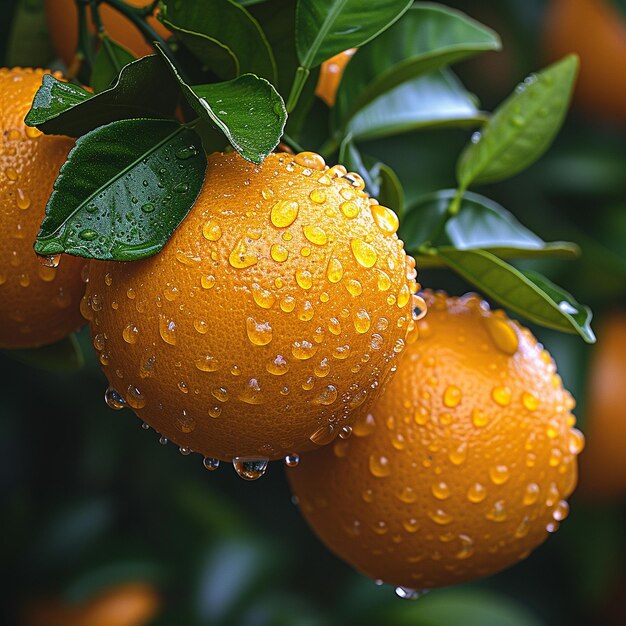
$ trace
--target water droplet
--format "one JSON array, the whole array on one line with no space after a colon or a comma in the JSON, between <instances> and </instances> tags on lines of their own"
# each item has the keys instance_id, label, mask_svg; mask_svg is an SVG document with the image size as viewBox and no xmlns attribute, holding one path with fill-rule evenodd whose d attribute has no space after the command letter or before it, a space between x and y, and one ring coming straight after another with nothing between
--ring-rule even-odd
<instances>
[{"instance_id":1,"label":"water droplet","mask_svg":"<svg viewBox=\"0 0 626 626\"><path fill-rule=\"evenodd\" d=\"M582 432L575 428L571 428L569 433L568 444L568 449L571 454L576 455L580 453L583 449L585 444L585 440L584 436Z\"/></svg>"},{"instance_id":2,"label":"water droplet","mask_svg":"<svg viewBox=\"0 0 626 626\"><path fill-rule=\"evenodd\" d=\"M282 355L277 355L274 360L270 361L266 366L266 370L270 373L278 376L286 374L289 369L289 365L285 359Z\"/></svg>"},{"instance_id":3,"label":"water droplet","mask_svg":"<svg viewBox=\"0 0 626 626\"><path fill-rule=\"evenodd\" d=\"M480 132L476 131L478 132L474 132L471 136L471 143L476 144L478 144L481 140L482 137Z\"/></svg>"},{"instance_id":4,"label":"water droplet","mask_svg":"<svg viewBox=\"0 0 626 626\"><path fill-rule=\"evenodd\" d=\"M462 441L457 447L450 450L448 456L450 461L455 465L460 465L465 462L467 455L467 443Z\"/></svg>"},{"instance_id":5,"label":"water droplet","mask_svg":"<svg viewBox=\"0 0 626 626\"><path fill-rule=\"evenodd\" d=\"M328 424L317 429L310 437L310 440L317 445L322 446L327 445L333 441L337 437L338 433L338 429L332 424Z\"/></svg>"},{"instance_id":6,"label":"water droplet","mask_svg":"<svg viewBox=\"0 0 626 626\"><path fill-rule=\"evenodd\" d=\"M503 406L507 406L510 402L512 393L510 388L506 386L498 386L493 389L491 394L493 399L498 405Z\"/></svg>"},{"instance_id":7,"label":"water droplet","mask_svg":"<svg viewBox=\"0 0 626 626\"><path fill-rule=\"evenodd\" d=\"M185 413L187 412L183 410L183 415L176 417L175 423L176 427L182 432L187 434L193 432L196 427L196 423L195 419Z\"/></svg>"},{"instance_id":8,"label":"water droplet","mask_svg":"<svg viewBox=\"0 0 626 626\"><path fill-rule=\"evenodd\" d=\"M377 254L373 246L359 239L351 239L351 248L354 256L358 263L367 268L373 267L377 260Z\"/></svg>"},{"instance_id":9,"label":"water droplet","mask_svg":"<svg viewBox=\"0 0 626 626\"><path fill-rule=\"evenodd\" d=\"M431 486L431 492L436 498L440 500L444 500L450 497L450 489L445 482L441 481L441 482L436 483Z\"/></svg>"},{"instance_id":10,"label":"water droplet","mask_svg":"<svg viewBox=\"0 0 626 626\"><path fill-rule=\"evenodd\" d=\"M358 216L360 212L360 206L355 202L351 200L344 202L340 205L340 209L347 218L352 219Z\"/></svg>"},{"instance_id":11,"label":"water droplet","mask_svg":"<svg viewBox=\"0 0 626 626\"><path fill-rule=\"evenodd\" d=\"M461 544L461 548L456 554L456 558L463 560L470 557L474 554L474 541L469 536L464 534L459 534L458 538Z\"/></svg>"},{"instance_id":12,"label":"water droplet","mask_svg":"<svg viewBox=\"0 0 626 626\"><path fill-rule=\"evenodd\" d=\"M24 210L28 209L30 207L31 203L30 197L24 193L23 189L17 188L17 198L16 203L19 209Z\"/></svg>"},{"instance_id":13,"label":"water droplet","mask_svg":"<svg viewBox=\"0 0 626 626\"><path fill-rule=\"evenodd\" d=\"M220 463L219 459L207 457L204 457L203 461L203 465L207 470L211 471L215 471L219 467Z\"/></svg>"},{"instance_id":14,"label":"water droplet","mask_svg":"<svg viewBox=\"0 0 626 626\"><path fill-rule=\"evenodd\" d=\"M181 446L180 448L179 446L179 452L181 455L186 456L190 455L192 451L190 448L185 446Z\"/></svg>"},{"instance_id":15,"label":"water droplet","mask_svg":"<svg viewBox=\"0 0 626 626\"><path fill-rule=\"evenodd\" d=\"M310 192L309 197L311 200L317 204L323 204L326 200L327 196L325 191L321 187Z\"/></svg>"},{"instance_id":16,"label":"water droplet","mask_svg":"<svg viewBox=\"0 0 626 626\"><path fill-rule=\"evenodd\" d=\"M240 269L244 269L253 266L258 262L258 258L253 254L249 253L246 238L241 238L234 247L229 256L229 262L231 266Z\"/></svg>"},{"instance_id":17,"label":"water droplet","mask_svg":"<svg viewBox=\"0 0 626 626\"><path fill-rule=\"evenodd\" d=\"M397 215L389 209L380 205L372 205L370 208L374 221L380 230L387 235L392 235L398 230L399 222Z\"/></svg>"},{"instance_id":18,"label":"water droplet","mask_svg":"<svg viewBox=\"0 0 626 626\"><path fill-rule=\"evenodd\" d=\"M522 395L522 402L525 408L531 412L537 410L539 406L539 400L533 395L525 391Z\"/></svg>"},{"instance_id":19,"label":"water droplet","mask_svg":"<svg viewBox=\"0 0 626 626\"><path fill-rule=\"evenodd\" d=\"M489 420L488 416L477 408L474 408L472 412L472 420L473 424L477 427L483 427L487 424Z\"/></svg>"},{"instance_id":20,"label":"water droplet","mask_svg":"<svg viewBox=\"0 0 626 626\"><path fill-rule=\"evenodd\" d=\"M299 165L303 167L310 168L314 170L323 171L326 165L323 157L318 154L308 151L298 153L294 157L294 161Z\"/></svg>"},{"instance_id":21,"label":"water droplet","mask_svg":"<svg viewBox=\"0 0 626 626\"><path fill-rule=\"evenodd\" d=\"M359 297L362 293L362 286L359 281L354 279L350 279L344 283L345 287L352 297Z\"/></svg>"},{"instance_id":22,"label":"water droplet","mask_svg":"<svg viewBox=\"0 0 626 626\"><path fill-rule=\"evenodd\" d=\"M535 483L529 483L526 487L523 498L523 505L530 506L536 503L539 497L540 491L540 487Z\"/></svg>"},{"instance_id":23,"label":"water droplet","mask_svg":"<svg viewBox=\"0 0 626 626\"><path fill-rule=\"evenodd\" d=\"M222 230L218 223L213 220L209 220L203 227L203 234L204 238L210 241L214 242L219 240L222 236Z\"/></svg>"},{"instance_id":24,"label":"water droplet","mask_svg":"<svg viewBox=\"0 0 626 626\"><path fill-rule=\"evenodd\" d=\"M182 160L186 160L195 156L200 153L193 145L190 145L185 147L178 149L175 154L176 158Z\"/></svg>"},{"instance_id":25,"label":"water droplet","mask_svg":"<svg viewBox=\"0 0 626 626\"><path fill-rule=\"evenodd\" d=\"M124 329L122 333L124 341L129 344L134 344L138 340L139 330L137 326L131 323L127 325Z\"/></svg>"},{"instance_id":26,"label":"water droplet","mask_svg":"<svg viewBox=\"0 0 626 626\"><path fill-rule=\"evenodd\" d=\"M496 522L501 522L505 521L507 517L506 513L504 500L497 500L493 505L493 507L488 512L485 517L490 520Z\"/></svg>"},{"instance_id":27,"label":"water droplet","mask_svg":"<svg viewBox=\"0 0 626 626\"><path fill-rule=\"evenodd\" d=\"M272 206L270 217L271 223L278 228L284 228L290 226L295 220L298 214L299 208L297 202L284 200L280 200Z\"/></svg>"},{"instance_id":28,"label":"water droplet","mask_svg":"<svg viewBox=\"0 0 626 626\"><path fill-rule=\"evenodd\" d=\"M473 503L477 503L482 502L486 498L487 494L487 490L482 484L478 483L474 483L468 490L467 497L469 501Z\"/></svg>"},{"instance_id":29,"label":"water droplet","mask_svg":"<svg viewBox=\"0 0 626 626\"><path fill-rule=\"evenodd\" d=\"M510 475L508 468L506 465L501 464L490 467L489 472L490 477L493 483L497 485L500 485L504 483L509 479Z\"/></svg>"},{"instance_id":30,"label":"water droplet","mask_svg":"<svg viewBox=\"0 0 626 626\"><path fill-rule=\"evenodd\" d=\"M303 233L307 240L316 245L321 246L325 245L327 243L328 239L326 232L318 226L311 225L303 226Z\"/></svg>"},{"instance_id":31,"label":"water droplet","mask_svg":"<svg viewBox=\"0 0 626 626\"><path fill-rule=\"evenodd\" d=\"M407 305L411 298L411 295L409 287L406 283L401 288L398 294L397 303L397 307L402 308Z\"/></svg>"},{"instance_id":32,"label":"water droplet","mask_svg":"<svg viewBox=\"0 0 626 626\"><path fill-rule=\"evenodd\" d=\"M248 404L255 405L262 404L264 400L259 382L256 378L250 378L244 386L242 391L238 397L242 401Z\"/></svg>"},{"instance_id":33,"label":"water droplet","mask_svg":"<svg viewBox=\"0 0 626 626\"><path fill-rule=\"evenodd\" d=\"M269 322L258 323L253 317L248 317L246 327L249 340L255 345L260 346L264 346L270 343L273 337L273 332Z\"/></svg>"},{"instance_id":34,"label":"water droplet","mask_svg":"<svg viewBox=\"0 0 626 626\"><path fill-rule=\"evenodd\" d=\"M291 468L296 467L299 463L300 459L299 455L295 454L289 454L284 457L284 461L286 466Z\"/></svg>"},{"instance_id":35,"label":"water droplet","mask_svg":"<svg viewBox=\"0 0 626 626\"><path fill-rule=\"evenodd\" d=\"M292 342L292 353L295 358L301 360L306 360L312 358L318 350L317 346L306 340Z\"/></svg>"},{"instance_id":36,"label":"water droplet","mask_svg":"<svg viewBox=\"0 0 626 626\"><path fill-rule=\"evenodd\" d=\"M515 327L511 321L497 314L493 314L482 318L491 340L498 350L508 355L514 355L517 351L519 347L519 341Z\"/></svg>"},{"instance_id":37,"label":"water droplet","mask_svg":"<svg viewBox=\"0 0 626 626\"><path fill-rule=\"evenodd\" d=\"M289 295L282 298L280 302L280 307L283 312L289 313L293 311L295 307L296 302L294 297Z\"/></svg>"},{"instance_id":38,"label":"water droplet","mask_svg":"<svg viewBox=\"0 0 626 626\"><path fill-rule=\"evenodd\" d=\"M369 456L369 469L371 474L376 477L385 477L390 475L391 471L388 458L382 455L373 455L375 454ZM354 433L358 436L356 431L355 427Z\"/></svg>"},{"instance_id":39,"label":"water droplet","mask_svg":"<svg viewBox=\"0 0 626 626\"><path fill-rule=\"evenodd\" d=\"M210 392L218 401L223 402L227 402L229 395L228 390L224 387L216 387Z\"/></svg>"},{"instance_id":40,"label":"water droplet","mask_svg":"<svg viewBox=\"0 0 626 626\"><path fill-rule=\"evenodd\" d=\"M176 345L176 325L174 321L165 317L161 315L159 317L159 332L161 337L167 344L172 345Z\"/></svg>"},{"instance_id":41,"label":"water droplet","mask_svg":"<svg viewBox=\"0 0 626 626\"><path fill-rule=\"evenodd\" d=\"M454 518L451 514L446 513L443 509L436 509L438 510L428 512L428 516L429 516L431 520L440 525L446 525L452 522Z\"/></svg>"},{"instance_id":42,"label":"water droplet","mask_svg":"<svg viewBox=\"0 0 626 626\"><path fill-rule=\"evenodd\" d=\"M39 262L46 267L52 268L56 268L59 266L61 258L61 254L55 254L53 255L38 255Z\"/></svg>"},{"instance_id":43,"label":"water droplet","mask_svg":"<svg viewBox=\"0 0 626 626\"><path fill-rule=\"evenodd\" d=\"M79 237L84 240L87 241L93 241L98 237L98 233L95 230L91 229L85 229L79 232Z\"/></svg>"},{"instance_id":44,"label":"water droplet","mask_svg":"<svg viewBox=\"0 0 626 626\"><path fill-rule=\"evenodd\" d=\"M168 441L167 437L163 436L160 436L159 440L159 444L164 445L165 445L169 442Z\"/></svg>"},{"instance_id":45,"label":"water droplet","mask_svg":"<svg viewBox=\"0 0 626 626\"><path fill-rule=\"evenodd\" d=\"M204 320L197 319L192 322L196 331L200 334L205 334L209 331L209 326L205 320Z\"/></svg>"},{"instance_id":46,"label":"water droplet","mask_svg":"<svg viewBox=\"0 0 626 626\"><path fill-rule=\"evenodd\" d=\"M140 208L141 211L145 213L153 213L156 207L154 203L150 202L145 202L147 203L142 204Z\"/></svg>"},{"instance_id":47,"label":"water droplet","mask_svg":"<svg viewBox=\"0 0 626 626\"><path fill-rule=\"evenodd\" d=\"M370 316L365 309L360 309L354 313L353 320L355 329L359 334L363 334L367 332L370 328L371 324Z\"/></svg>"},{"instance_id":48,"label":"water droplet","mask_svg":"<svg viewBox=\"0 0 626 626\"><path fill-rule=\"evenodd\" d=\"M332 404L336 401L338 394L337 388L333 385L328 385L322 389L319 395L313 400L313 404L326 406Z\"/></svg>"},{"instance_id":49,"label":"water droplet","mask_svg":"<svg viewBox=\"0 0 626 626\"><path fill-rule=\"evenodd\" d=\"M313 278L311 273L307 270L297 270L295 275L296 277L296 281L301 288L307 290L311 288L313 283Z\"/></svg>"},{"instance_id":50,"label":"water droplet","mask_svg":"<svg viewBox=\"0 0 626 626\"><path fill-rule=\"evenodd\" d=\"M140 377L143 379L148 378L153 376L154 366L155 368L156 358L153 356L147 356L140 361L139 371Z\"/></svg>"},{"instance_id":51,"label":"water droplet","mask_svg":"<svg viewBox=\"0 0 626 626\"><path fill-rule=\"evenodd\" d=\"M108 387L106 391L104 396L106 404L111 408L115 410L120 410L126 407L126 402L125 400L118 391L111 387Z\"/></svg>"},{"instance_id":52,"label":"water droplet","mask_svg":"<svg viewBox=\"0 0 626 626\"><path fill-rule=\"evenodd\" d=\"M343 268L341 262L335 258L331 258L328 265L327 270L327 276L328 280L332 283L338 283L343 276Z\"/></svg>"},{"instance_id":53,"label":"water droplet","mask_svg":"<svg viewBox=\"0 0 626 626\"><path fill-rule=\"evenodd\" d=\"M286 261L289 255L289 250L284 246L280 244L273 244L270 249L270 253L274 261L282 263L282 262Z\"/></svg>"},{"instance_id":54,"label":"water droplet","mask_svg":"<svg viewBox=\"0 0 626 626\"><path fill-rule=\"evenodd\" d=\"M569 507L568 503L564 500L560 500L553 510L552 514L555 521L560 522L567 518L569 514Z\"/></svg>"},{"instance_id":55,"label":"water droplet","mask_svg":"<svg viewBox=\"0 0 626 626\"><path fill-rule=\"evenodd\" d=\"M457 386L453 385L449 385L445 390L443 396L443 401L445 406L449 408L453 408L457 406L461 402L462 396L462 392Z\"/></svg>"},{"instance_id":56,"label":"water droplet","mask_svg":"<svg viewBox=\"0 0 626 626\"><path fill-rule=\"evenodd\" d=\"M129 385L126 394L126 401L131 408L136 409L143 409L144 406L146 406L146 400L141 392L134 385Z\"/></svg>"}]
</instances>

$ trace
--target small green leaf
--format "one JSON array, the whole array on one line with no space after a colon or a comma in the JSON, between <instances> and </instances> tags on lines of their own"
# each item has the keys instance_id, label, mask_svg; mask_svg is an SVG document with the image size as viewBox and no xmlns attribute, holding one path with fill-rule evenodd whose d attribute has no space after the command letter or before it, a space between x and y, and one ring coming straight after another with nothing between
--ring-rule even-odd
<instances>
[{"instance_id":1,"label":"small green leaf","mask_svg":"<svg viewBox=\"0 0 626 626\"><path fill-rule=\"evenodd\" d=\"M136 59L132 53L122 46L111 39L107 36L102 36L101 45L96 55L92 71L90 83L96 94L106 90L116 78L119 74L122 68Z\"/></svg>"},{"instance_id":2,"label":"small green leaf","mask_svg":"<svg viewBox=\"0 0 626 626\"><path fill-rule=\"evenodd\" d=\"M144 117L155 118L172 118L180 93L179 85L159 55L150 55L133 62L123 68L115 83L107 90L95 96L78 86L60 81L49 74L44 75L42 85L36 93L32 107L24 120L27 125L36 127L48 134L60 134L77 137L105 124L124 119Z\"/></svg>"},{"instance_id":3,"label":"small green leaf","mask_svg":"<svg viewBox=\"0 0 626 626\"><path fill-rule=\"evenodd\" d=\"M153 256L163 247L175 229L192 207L202 187L206 166L206 158L199 135L174 121L138 119L117 121L99 128L78 139L61 170L46 208L46 215L35 244L37 254L47 255L65 252L78 256L105 260L128 261Z\"/></svg>"},{"instance_id":4,"label":"small green leaf","mask_svg":"<svg viewBox=\"0 0 626 626\"><path fill-rule=\"evenodd\" d=\"M591 313L588 308L577 303L571 295L563 291L538 274L525 274L492 254L484 250L457 250L453 248L441 248L436 252L449 267L476 287L483 293L505 307L536 324L564 332L577 333L588 343L594 343L595 337L590 327Z\"/></svg>"},{"instance_id":5,"label":"small green leaf","mask_svg":"<svg viewBox=\"0 0 626 626\"><path fill-rule=\"evenodd\" d=\"M456 192L453 188L428 194L420 198L407 212L401 224L400 235L409 251L418 252L420 247L426 244L432 248L451 247L462 250L473 249L484 249L502 258L513 258L552 257L573 258L579 255L579 248L575 244L567 242L555 242L547 243L517 221L515 217L496 202L478 194L467 192L462 196L459 213L452 215L447 212ZM421 267L439 265L442 261L436 256L426 254L419 257Z\"/></svg>"},{"instance_id":6,"label":"small green leaf","mask_svg":"<svg viewBox=\"0 0 626 626\"><path fill-rule=\"evenodd\" d=\"M73 333L60 341L50 345L34 349L7 350L2 352L8 356L26 365L40 369L53 372L64 371L71 372L80 369L84 364L84 357L78 341Z\"/></svg>"},{"instance_id":7,"label":"small green leaf","mask_svg":"<svg viewBox=\"0 0 626 626\"><path fill-rule=\"evenodd\" d=\"M386 137L419 129L453 126L474 126L485 121L485 115L478 110L471 95L467 92L454 74L448 70L440 70L408 81L387 92L360 110L350 119L342 133L344 135L351 135L354 140L362 140Z\"/></svg>"},{"instance_id":8,"label":"small green leaf","mask_svg":"<svg viewBox=\"0 0 626 626\"><path fill-rule=\"evenodd\" d=\"M170 62L166 60L179 83L187 100L205 124L214 125L223 133L234 148L246 159L259 164L278 144L283 132L287 117L283 100L273 87L267 80L251 74L246 74L230 81L201 85L188 85Z\"/></svg>"},{"instance_id":9,"label":"small green leaf","mask_svg":"<svg viewBox=\"0 0 626 626\"><path fill-rule=\"evenodd\" d=\"M245 73L252 73L268 79L272 81L276 80L276 64L273 53L263 32L258 23L246 9L233 0L205 0L201 2L184 2L180 0L163 0L159 19L170 28L190 51L214 73L222 79L234 78Z\"/></svg>"},{"instance_id":10,"label":"small green leaf","mask_svg":"<svg viewBox=\"0 0 626 626\"><path fill-rule=\"evenodd\" d=\"M296 44L300 65L307 70L317 66L327 59L346 49L363 45L377 36L402 16L413 2L405 0L379 0L375 2L364 2L360 0L298 0L296 19Z\"/></svg>"},{"instance_id":11,"label":"small green leaf","mask_svg":"<svg viewBox=\"0 0 626 626\"><path fill-rule=\"evenodd\" d=\"M570 55L535 75L532 75L519 85L513 94L501 104L479 133L474 134L471 141L461 154L457 166L457 178L460 186L465 189L471 184L480 184L504 179L518 173L536 160L547 150L560 127L567 111L578 68L578 57Z\"/></svg>"},{"instance_id":12,"label":"small green leaf","mask_svg":"<svg viewBox=\"0 0 626 626\"><path fill-rule=\"evenodd\" d=\"M418 3L413 6L391 27L369 44L359 49L345 69L337 94L336 112L344 120L350 118L355 112L387 91L408 80L485 51L500 49L500 40L496 33L460 12L441 5L426 3Z\"/></svg>"}]
</instances>

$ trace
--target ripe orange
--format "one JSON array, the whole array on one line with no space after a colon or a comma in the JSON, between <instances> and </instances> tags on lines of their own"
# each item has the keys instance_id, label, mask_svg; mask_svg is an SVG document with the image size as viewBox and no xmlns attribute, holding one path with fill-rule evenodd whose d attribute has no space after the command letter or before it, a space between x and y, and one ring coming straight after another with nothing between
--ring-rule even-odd
<instances>
[{"instance_id":1,"label":"ripe orange","mask_svg":"<svg viewBox=\"0 0 626 626\"><path fill-rule=\"evenodd\" d=\"M79 605L72 605L56 600L45 601L34 604L26 612L24 621L26 626L142 626L149 623L155 616L159 608L160 598L153 586L145 583L125 583L110 588L98 594L83 604Z\"/></svg>"},{"instance_id":2,"label":"ripe orange","mask_svg":"<svg viewBox=\"0 0 626 626\"><path fill-rule=\"evenodd\" d=\"M581 65L573 102L590 115L603 119L622 124L626 123L626 81L621 79L626 65L626 21L618 9L605 0L552 0L545 17L544 32L545 48L550 58L556 59L574 51L580 56Z\"/></svg>"},{"instance_id":3,"label":"ripe orange","mask_svg":"<svg viewBox=\"0 0 626 626\"><path fill-rule=\"evenodd\" d=\"M65 64L69 66L76 51L77 44L78 18L75 0L45 0L46 19L53 48ZM108 35L115 41L128 49L138 57L153 54L154 50L144 39L142 35L129 20L108 5L101 3L99 8L102 20ZM147 22L162 36L167 37L172 33L154 17L150 17ZM135 7L143 7L150 4L149 0L126 0L127 3ZM88 10L89 27L91 32L96 32Z\"/></svg>"},{"instance_id":4,"label":"ripe orange","mask_svg":"<svg viewBox=\"0 0 626 626\"><path fill-rule=\"evenodd\" d=\"M493 312L475 295L454 298L425 292L428 316L417 324L420 338L407 349L398 371L369 414L358 419L351 437L308 455L288 475L294 493L309 524L328 547L367 576L405 588L425 589L453 584L493 573L526 557L568 514L567 498L576 485L576 456L583 446L583 435L574 428L573 399L563 388L552 359L527 329L508 319L502 311Z\"/></svg>"},{"instance_id":5,"label":"ripe orange","mask_svg":"<svg viewBox=\"0 0 626 626\"><path fill-rule=\"evenodd\" d=\"M362 179L339 166L328 169L319 155L307 152L298 155L272 154L258 167L245 161L235 153L210 155L205 183L193 209L160 254L134 263L92 262L83 313L91 320L93 339L111 386L107 398L112 407L131 406L142 420L182 447L216 459L275 459L329 442L352 423L357 409L364 410L392 370L414 325L412 314L417 287L415 265L395 233L399 223L394 213L366 196Z\"/></svg>"},{"instance_id":6,"label":"ripe orange","mask_svg":"<svg viewBox=\"0 0 626 626\"><path fill-rule=\"evenodd\" d=\"M335 103L337 90L339 86L345 67L357 49L353 48L344 51L322 63L315 94L323 100L329 107L333 107Z\"/></svg>"},{"instance_id":7,"label":"ripe orange","mask_svg":"<svg viewBox=\"0 0 626 626\"><path fill-rule=\"evenodd\" d=\"M626 388L624 384L626 377L626 312L614 312L605 319L598 332L598 343L594 350L590 374L586 406L587 422L587 447L580 459L581 465L580 491L582 495L595 498L622 497L626 494L626 402Z\"/></svg>"},{"instance_id":8,"label":"ripe orange","mask_svg":"<svg viewBox=\"0 0 626 626\"><path fill-rule=\"evenodd\" d=\"M58 268L43 267L33 250L33 245L44 215L44 209L60 168L73 144L68 137L44 136L37 129L26 127L23 121L45 72L41 70L14 68L0 68L0 230L2 234L0 241L0 348L17 348L36 347L57 341L84 324L79 311L79 303L85 288L80 276L85 261L74 257L64 257Z\"/></svg>"}]
</instances>

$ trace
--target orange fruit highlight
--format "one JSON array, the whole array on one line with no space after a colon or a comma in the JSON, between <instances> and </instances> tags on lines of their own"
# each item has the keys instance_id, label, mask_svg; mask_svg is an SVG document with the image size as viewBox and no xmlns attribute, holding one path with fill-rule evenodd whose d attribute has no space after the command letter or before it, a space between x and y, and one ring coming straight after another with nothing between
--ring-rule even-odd
<instances>
[{"instance_id":1,"label":"orange fruit highlight","mask_svg":"<svg viewBox=\"0 0 626 626\"><path fill-rule=\"evenodd\" d=\"M39 130L24 125L24 119L45 72L41 70L16 68L0 68L0 230L3 234L0 240L0 348L32 348L52 343L61 339L84 323L79 311L79 303L86 287L80 277L85 260L67 256L63 257L58 268L44 267L33 250L33 245L44 216L44 210L60 168L74 143L69 137L45 136Z\"/></svg>"},{"instance_id":2,"label":"orange fruit highlight","mask_svg":"<svg viewBox=\"0 0 626 626\"><path fill-rule=\"evenodd\" d=\"M457 298L425 292L428 314L418 323L419 339L409 346L384 394L373 404L370 413L359 418L349 439L340 440L320 451L303 456L298 467L287 471L291 487L310 526L330 549L365 575L401 587L401 593L454 584L491 574L523 559L569 514L566 500L576 485L576 457L583 445L583 435L574 428L573 399L563 388L552 359L527 329L508 319L502 311L491 312L476 294Z\"/></svg>"},{"instance_id":3,"label":"orange fruit highlight","mask_svg":"<svg viewBox=\"0 0 626 626\"><path fill-rule=\"evenodd\" d=\"M605 0L552 0L544 19L544 46L550 59L559 58L574 51L580 56L581 64L573 102L589 115L612 122L622 124L626 123L626 81L622 80L626 64L626 21L620 11Z\"/></svg>"},{"instance_id":4,"label":"orange fruit highlight","mask_svg":"<svg viewBox=\"0 0 626 626\"><path fill-rule=\"evenodd\" d=\"M356 47L342 52L322 63L315 93L320 98L330 107L334 106L336 98L336 94L344 71L347 64L356 51Z\"/></svg>"},{"instance_id":5,"label":"orange fruit highlight","mask_svg":"<svg viewBox=\"0 0 626 626\"><path fill-rule=\"evenodd\" d=\"M45 0L45 7L46 19L53 48L66 65L70 65L76 51L78 40L78 16L75 0ZM126 48L139 58L154 53L153 48L147 43L138 29L125 17L113 8L101 2L99 7L101 18L107 33L113 40ZM171 35L170 31L154 17L150 17L147 22L165 39ZM150 4L149 0L126 0L127 4L136 7L143 7ZM96 30L91 18L89 8L87 12L90 31L95 34Z\"/></svg>"},{"instance_id":6,"label":"orange fruit highlight","mask_svg":"<svg viewBox=\"0 0 626 626\"><path fill-rule=\"evenodd\" d=\"M194 207L162 251L152 258L132 263L92 262L83 312L90 320L94 343L111 386L107 398L112 407L130 406L142 420L183 448L217 459L275 459L330 442L371 402L390 373L414 326L415 261L407 256L396 234L398 219L393 212L367 197L361 177L338 166L329 169L319 155L306 152L296 155L272 154L260 165L253 165L234 153L209 155L206 180Z\"/></svg>"},{"instance_id":7,"label":"orange fruit highlight","mask_svg":"<svg viewBox=\"0 0 626 626\"><path fill-rule=\"evenodd\" d=\"M594 349L588 386L586 409L587 419L586 423L587 443L585 450L581 457L580 495L590 498L623 498L626 493L626 389L624 383L626 379L626 312L614 312L604 320L598 331L598 342Z\"/></svg>"}]
</instances>

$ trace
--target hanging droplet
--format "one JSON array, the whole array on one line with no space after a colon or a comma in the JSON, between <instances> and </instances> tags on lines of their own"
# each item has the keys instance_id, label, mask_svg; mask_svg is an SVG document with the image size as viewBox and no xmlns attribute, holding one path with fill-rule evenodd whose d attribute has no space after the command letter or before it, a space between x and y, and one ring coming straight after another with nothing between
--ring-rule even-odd
<instances>
[{"instance_id":1,"label":"hanging droplet","mask_svg":"<svg viewBox=\"0 0 626 626\"><path fill-rule=\"evenodd\" d=\"M220 463L219 459L207 457L204 457L203 461L203 465L207 470L212 471L218 469Z\"/></svg>"},{"instance_id":2,"label":"hanging droplet","mask_svg":"<svg viewBox=\"0 0 626 626\"><path fill-rule=\"evenodd\" d=\"M109 386L105 392L105 401L107 405L111 408L115 410L120 410L126 407L126 402L122 395L118 391Z\"/></svg>"},{"instance_id":3,"label":"hanging droplet","mask_svg":"<svg viewBox=\"0 0 626 626\"><path fill-rule=\"evenodd\" d=\"M413 601L418 599L427 593L428 593L428 590L418 590L401 586L395 587L395 594L400 598L405 600L409 600Z\"/></svg>"},{"instance_id":4,"label":"hanging droplet","mask_svg":"<svg viewBox=\"0 0 626 626\"><path fill-rule=\"evenodd\" d=\"M249 481L256 480L262 476L263 476L267 469L269 461L267 458L234 457L233 462L233 466L238 475L242 478Z\"/></svg>"},{"instance_id":5,"label":"hanging droplet","mask_svg":"<svg viewBox=\"0 0 626 626\"><path fill-rule=\"evenodd\" d=\"M292 468L292 467L296 467L299 463L300 460L299 455L295 454L290 454L285 456L284 461L286 466Z\"/></svg>"}]
</instances>

